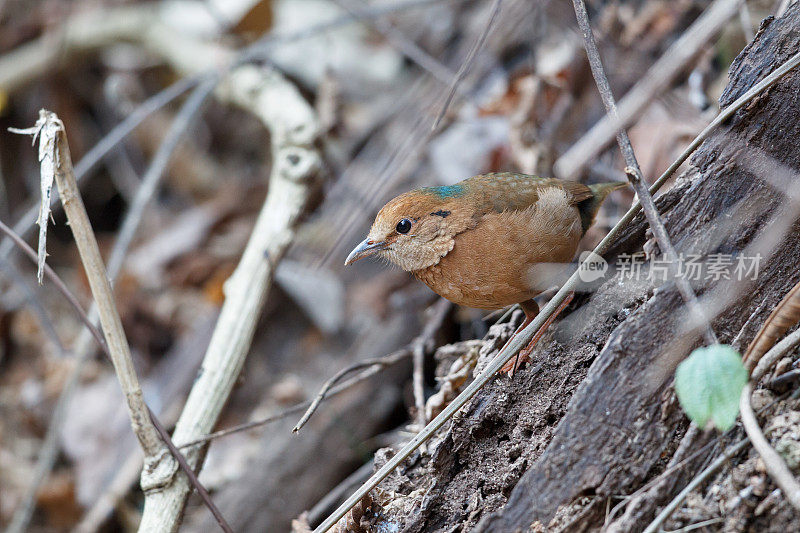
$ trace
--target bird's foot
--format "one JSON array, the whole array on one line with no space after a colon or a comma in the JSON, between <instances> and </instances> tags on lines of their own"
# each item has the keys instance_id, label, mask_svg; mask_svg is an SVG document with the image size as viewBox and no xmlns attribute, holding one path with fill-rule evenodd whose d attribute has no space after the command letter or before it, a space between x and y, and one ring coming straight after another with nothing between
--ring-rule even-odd
<instances>
[{"instance_id":1,"label":"bird's foot","mask_svg":"<svg viewBox=\"0 0 800 533\"><path fill-rule=\"evenodd\" d=\"M507 361L498 371L500 373L506 372L511 379L514 375L525 362L530 362L530 356L535 346L548 328L555 319L571 301L574 296L574 292L570 292L556 310L545 322L539 329L527 345L517 353L517 355ZM527 327L532 321L534 317L527 317L521 325L508 341L501 351L513 340L516 335Z\"/></svg>"},{"instance_id":2,"label":"bird's foot","mask_svg":"<svg viewBox=\"0 0 800 533\"><path fill-rule=\"evenodd\" d=\"M510 378L513 378L514 374L526 363L531 361L530 356L537 339L532 339L527 346L520 350L516 356L505 363L505 364L498 372L503 373L503 372L507 373Z\"/></svg>"}]
</instances>

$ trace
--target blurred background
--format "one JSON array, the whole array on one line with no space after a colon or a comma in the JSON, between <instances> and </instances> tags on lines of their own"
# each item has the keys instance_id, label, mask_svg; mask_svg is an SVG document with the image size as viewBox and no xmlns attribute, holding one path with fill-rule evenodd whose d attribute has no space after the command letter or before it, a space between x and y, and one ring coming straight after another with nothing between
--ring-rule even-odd
<instances>
[{"instance_id":1,"label":"blurred background","mask_svg":"<svg viewBox=\"0 0 800 533\"><path fill-rule=\"evenodd\" d=\"M218 423L220 429L270 416L312 398L327 379L355 362L405 350L432 320L437 320L424 351L448 344L457 347L438 358L449 363L497 319L473 309L430 308L439 298L407 274L372 260L344 269L346 254L361 240L379 207L394 195L419 185L449 184L487 171L513 171L592 182L624 180L622 160L611 136L592 130L604 115L569 2L537 0L489 0L168 0L161 2L109 0L0 0L0 219L37 245L31 217L40 198L38 155L29 138L6 130L33 126L41 107L55 112L63 120L89 215L104 255L108 257L149 171L160 175L143 209L115 285L118 305L148 403L168 426L175 423L194 379L224 298L222 285L235 269L268 191L276 138L286 131L268 131L254 107L234 106L217 90L186 111L199 81L238 60L278 74L310 105L317 130L309 146L322 160L299 220L290 224L291 243L279 263L244 368ZM133 531L138 525L143 497L138 485L141 458L111 366L93 345L79 342L83 325L49 281L37 286L34 265L4 241L0 258L0 526L29 515L26 531ZM330 492L355 471L357 481L369 474L374 451L407 439L420 419L413 392L410 353L326 402L297 436L290 433L303 409L272 423L220 438L211 445L200 479L240 531L286 531L304 509L318 522L347 491ZM711 22L688 56L670 69L650 70L713 3L699 0L587 1L604 64L621 108L631 112L629 133L646 178L653 181L716 114L729 65L758 29L759 20L781 8L781 2L754 0L731 16ZM62 210L54 208L47 242L48 262L88 309L90 291ZM582 248L592 247L630 206L632 195L624 190L611 196ZM146 118L101 159L91 152L118 124L141 113ZM186 531L207 530L208 511L192 497L183 524ZM431 357L423 369L426 393L440 389ZM623 95L640 82L651 83L643 101L627 103ZM53 455L52 467L36 466L45 449ZM189 119L171 147L170 135L187 114Z\"/></svg>"}]
</instances>

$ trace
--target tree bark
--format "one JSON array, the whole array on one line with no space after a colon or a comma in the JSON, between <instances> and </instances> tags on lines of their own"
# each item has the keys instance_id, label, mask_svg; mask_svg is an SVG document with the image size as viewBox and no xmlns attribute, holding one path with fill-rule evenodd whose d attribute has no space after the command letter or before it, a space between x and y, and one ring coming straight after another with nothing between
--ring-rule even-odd
<instances>
[{"instance_id":1,"label":"tree bark","mask_svg":"<svg viewBox=\"0 0 800 533\"><path fill-rule=\"evenodd\" d=\"M576 299L565 318L554 325L532 357L532 364L512 379L498 377L477 394L459 418L429 445L429 453L412 458L405 469L387 478L380 488L396 491L392 507L405 513L387 513L383 520L397 523L403 531L470 531L493 532L570 530L601 528L610 497L631 493L663 470L688 425L671 389L675 366L702 340L698 333L684 327L689 315L674 285L614 278L589 295ZM794 188L800 166L800 121L800 73L792 72L742 110L700 147L693 159L693 167L656 203L678 254L699 254L705 262L722 253L735 261L773 240L760 261L757 278L748 284L707 278L693 283L707 312L726 297L712 325L721 342L730 343L743 328L742 343L748 342L773 307L800 278L796 265L800 252L800 228L780 186ZM720 100L724 108L800 49L800 5L794 3L780 19L766 19L754 41L737 57L730 70L730 81ZM646 222L638 220L617 244L614 254L632 253L653 247L645 242ZM662 497L668 498L694 470L690 467L672 478ZM653 516L655 503L634 517L631 530L641 530Z\"/></svg>"}]
</instances>

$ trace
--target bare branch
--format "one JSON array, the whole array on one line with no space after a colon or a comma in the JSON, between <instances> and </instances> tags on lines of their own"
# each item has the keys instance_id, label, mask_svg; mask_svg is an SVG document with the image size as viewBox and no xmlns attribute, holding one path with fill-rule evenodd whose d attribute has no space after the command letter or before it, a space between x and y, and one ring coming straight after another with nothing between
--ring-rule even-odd
<instances>
[{"instance_id":1,"label":"bare branch","mask_svg":"<svg viewBox=\"0 0 800 533\"><path fill-rule=\"evenodd\" d=\"M215 77L207 77L186 101L156 154L125 216L119 235L112 249L108 263L108 278L113 286L133 237L143 215L145 207L154 193L169 160L176 147L181 136L191 123L191 119L202 108L202 103L216 85ZM54 440L59 433L65 418L56 414L65 412L77 387L78 380L86 359L90 352L92 328L96 327L98 319L97 307L93 305L88 314L88 321L90 328L82 330L75 344L75 362L58 399L36 467L37 475L30 488L30 494L34 495L53 466L58 443ZM98 161L105 155L96 149L104 143L109 143L116 137L118 143L125 136L119 133L107 135L100 144L96 145L82 161L87 161L84 170ZM24 531L30 516L29 512L24 521L19 521L16 531ZM142 111L144 106L140 106L129 118ZM128 118L119 125L127 124ZM179 82L169 88L182 84ZM97 154L88 159L93 152Z\"/></svg>"},{"instance_id":2,"label":"bare branch","mask_svg":"<svg viewBox=\"0 0 800 533\"><path fill-rule=\"evenodd\" d=\"M431 318L426 324L421 334L412 341L408 347L387 356L358 362L343 369L326 381L300 420L292 430L295 434L304 426L316 410L318 406L334 385L347 375L357 370L372 367L386 368L401 359L407 357L409 353L413 354L415 359L414 376L416 389L417 371L417 361L418 353L424 354L432 349L435 335L440 328L447 314L453 305L445 299L440 299L434 307ZM422 412L424 418L424 394L421 408L417 400L415 391L415 404Z\"/></svg>"},{"instance_id":3,"label":"bare branch","mask_svg":"<svg viewBox=\"0 0 800 533\"><path fill-rule=\"evenodd\" d=\"M495 0L491 9L491 13L482 33L471 50L458 72L455 79L438 115L432 124L431 131L437 130L441 121L446 114L458 87L465 77L477 55L478 51L482 48L496 20L501 8L501 0Z\"/></svg>"},{"instance_id":4,"label":"bare branch","mask_svg":"<svg viewBox=\"0 0 800 533\"><path fill-rule=\"evenodd\" d=\"M363 21L367 21L396 48L403 54L443 84L450 86L455 84L456 73L427 52L389 22L380 18L372 18L366 17L363 8L365 7L363 1L345 0L333 0L356 18Z\"/></svg>"},{"instance_id":5,"label":"bare branch","mask_svg":"<svg viewBox=\"0 0 800 533\"><path fill-rule=\"evenodd\" d=\"M408 357L412 354L408 349L404 348L378 359L369 360L363 365L366 369L345 382L331 388L325 392L324 397L319 400L319 404L333 397L368 379L380 371L387 368ZM282 420L292 415L305 411L312 405L312 401L305 401L287 408L279 412L257 420L240 424L199 437L193 441L181 445L182 449L205 443L228 435L262 426L277 421ZM356 370L351 366L346 369L348 372Z\"/></svg>"},{"instance_id":6,"label":"bare branch","mask_svg":"<svg viewBox=\"0 0 800 533\"><path fill-rule=\"evenodd\" d=\"M782 491L787 501L794 507L796 511L800 511L800 485L781 457L769 444L759 426L751 405L751 384L747 383L742 391L739 404L741 415L742 423L753 446L764 462L767 471L772 479Z\"/></svg>"},{"instance_id":7,"label":"bare branch","mask_svg":"<svg viewBox=\"0 0 800 533\"><path fill-rule=\"evenodd\" d=\"M334 386L346 376L358 370L365 369L384 369L400 360L407 358L410 353L408 349L402 349L387 356L364 360L351 365L339 371L326 381L321 388L310 404L300 404L302 405L309 405L304 414L292 430L293 433L297 433L307 422L314 413L319 405L329 394ZM277 419L274 417L268 417L268 422ZM246 424L247 428L256 427L252 424ZM296 406L288 410L294 410L300 406ZM262 425L261 422L256 425Z\"/></svg>"},{"instance_id":8,"label":"bare branch","mask_svg":"<svg viewBox=\"0 0 800 533\"><path fill-rule=\"evenodd\" d=\"M231 530L209 498L207 493L170 440L164 428L160 425L144 402L143 396L133 365L128 345L115 304L113 294L94 235L75 180L63 125L55 114L42 110L37 125L37 129L45 146L44 157L52 159L52 167L61 200L78 247L96 304L106 340L107 350L116 371L126 402L134 431L145 454L145 470L142 476L142 486L145 491L155 488L164 476L173 476L178 467L183 467L225 532Z\"/></svg>"},{"instance_id":9,"label":"bare branch","mask_svg":"<svg viewBox=\"0 0 800 533\"><path fill-rule=\"evenodd\" d=\"M677 255L644 180L627 133L624 129L619 129L616 137L627 166L625 171L631 185L636 192L647 220L662 252L669 262L670 274L694 319L704 327L707 344L717 344L718 341L707 318L700 307L696 296L688 281L678 276L677 267ZM581 29L592 72L608 115L616 124L619 120L615 101L596 45L583 0L573 0L573 4L580 29Z\"/></svg>"},{"instance_id":10,"label":"bare branch","mask_svg":"<svg viewBox=\"0 0 800 533\"><path fill-rule=\"evenodd\" d=\"M75 310L86 327L85 331L91 332L89 336L83 335L79 338L79 355L76 366L80 368L86 356L80 356L80 353L88 354L88 349L85 345L93 337L106 356L111 360L111 354L101 334L94 325L93 321L82 308L76 298L49 265L44 264L44 273ZM165 444L186 474L193 486L198 492L206 505L224 529L228 527L217 508L210 499L207 491L199 481L171 440L161 424L148 408L148 415L155 428L164 439ZM65 412L70 397L77 384L80 372L74 370L69 377L56 406L55 413ZM50 469L55 458L56 447L48 448L44 446L43 454L38 461L36 471L41 473L41 479L37 476L34 482L33 487L42 481ZM0 221L0 231L10 238L33 262L37 263L37 254L22 238ZM24 530L30 517L21 511L17 515L20 519L15 525L19 531ZM59 424L51 424L48 430L48 435L55 439L60 428ZM86 339L82 345L80 339ZM56 419L62 418L54 415Z\"/></svg>"},{"instance_id":11,"label":"bare branch","mask_svg":"<svg viewBox=\"0 0 800 533\"><path fill-rule=\"evenodd\" d=\"M39 151L45 173L45 161L50 160L61 200L82 259L94 298L97 304L105 337L129 410L134 430L146 455L152 458L163 454L162 446L155 430L147 419L145 407L125 336L113 297L113 293L107 278L105 268L87 214L80 196L74 176L63 124L54 114L43 110L37 123L41 137L40 144L46 146L46 150Z\"/></svg>"},{"instance_id":12,"label":"bare branch","mask_svg":"<svg viewBox=\"0 0 800 533\"><path fill-rule=\"evenodd\" d=\"M179 443L194 441L212 430L244 363L261 309L266 299L275 268L292 241L297 224L316 185L321 166L319 155L314 147L318 129L313 110L294 87L275 71L251 66L242 66L231 72L216 91L222 100L236 104L254 113L272 132L273 160L268 194L239 265L224 286L226 298L204 359L200 376L194 384L174 432L174 440ZM177 527L190 489L184 478L176 478L166 483L162 489L148 494L140 527L143 532L157 527L172 530ZM175 38L170 35L169 48L161 51L183 69L202 68L200 62L209 60L195 53L184 55L195 46L188 41L176 44ZM190 465L197 469L204 454L201 445L187 450L186 455ZM161 42L165 36L159 36L154 42Z\"/></svg>"},{"instance_id":13,"label":"bare branch","mask_svg":"<svg viewBox=\"0 0 800 533\"><path fill-rule=\"evenodd\" d=\"M643 533L654 533L659 530L660 525L674 512L691 492L699 486L715 472L727 463L730 459L743 450L750 440L744 439L730 447L710 465L694 478L659 514L648 526Z\"/></svg>"},{"instance_id":14,"label":"bare branch","mask_svg":"<svg viewBox=\"0 0 800 533\"><path fill-rule=\"evenodd\" d=\"M595 160L597 156L614 138L619 130L628 126L639 116L653 99L663 93L684 69L737 12L741 0L716 0L647 71L619 102L617 119L607 115L599 121L564 153L553 165L553 170L557 176L567 179L575 179L578 173L589 163Z\"/></svg>"}]
</instances>

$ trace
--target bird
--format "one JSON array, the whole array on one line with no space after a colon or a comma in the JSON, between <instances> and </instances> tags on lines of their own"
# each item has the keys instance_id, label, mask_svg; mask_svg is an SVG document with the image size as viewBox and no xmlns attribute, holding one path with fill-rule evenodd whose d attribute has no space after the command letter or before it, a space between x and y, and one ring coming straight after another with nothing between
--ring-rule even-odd
<instances>
[{"instance_id":1,"label":"bird","mask_svg":"<svg viewBox=\"0 0 800 533\"><path fill-rule=\"evenodd\" d=\"M481 174L451 185L418 188L395 197L380 209L365 239L358 244L346 258L346 267L367 256L377 256L412 274L436 293L457 305L494 311L518 303L527 317L517 332L529 324L538 313L539 307L533 298L551 286L554 264L563 266L573 259L581 239L592 224L600 206L610 192L625 185L621 181L588 185L577 182L510 172ZM516 362L508 374L516 370Z\"/></svg>"}]
</instances>

